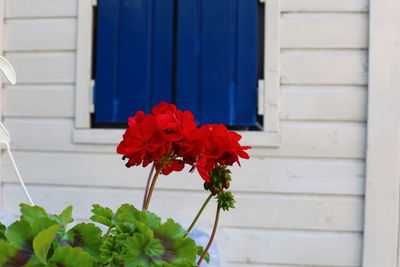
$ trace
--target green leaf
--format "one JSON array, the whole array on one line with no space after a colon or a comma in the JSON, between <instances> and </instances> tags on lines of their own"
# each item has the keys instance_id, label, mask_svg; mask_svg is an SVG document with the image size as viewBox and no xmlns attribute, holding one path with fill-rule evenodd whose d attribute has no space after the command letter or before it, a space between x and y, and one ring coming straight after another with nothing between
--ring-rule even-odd
<instances>
[{"instance_id":1,"label":"green leaf","mask_svg":"<svg viewBox=\"0 0 400 267\"><path fill-rule=\"evenodd\" d=\"M47 261L47 255L50 247L58 230L60 227L60 225L53 225L49 227L49 228L42 231L34 238L33 243L33 249L35 254L41 262L45 264Z\"/></svg>"},{"instance_id":2,"label":"green leaf","mask_svg":"<svg viewBox=\"0 0 400 267\"><path fill-rule=\"evenodd\" d=\"M141 233L137 233L132 237L127 238L123 243L123 244L128 250L124 258L126 267L147 266L159 266L162 262L161 257L165 251L160 239L154 238L153 233L149 228L147 232Z\"/></svg>"},{"instance_id":3,"label":"green leaf","mask_svg":"<svg viewBox=\"0 0 400 267\"><path fill-rule=\"evenodd\" d=\"M115 215L116 219L115 219L117 223L130 222L135 223L136 221L142 223L146 225L152 229L156 228L161 222L161 219L153 213L152 213L148 211L140 211L133 206L132 205L124 204L117 211Z\"/></svg>"},{"instance_id":4,"label":"green leaf","mask_svg":"<svg viewBox=\"0 0 400 267\"><path fill-rule=\"evenodd\" d=\"M168 218L167 222L163 223L163 224L158 226L154 231L154 233L157 238L164 239L170 238L171 239L179 238L184 236L186 232L180 225L173 220Z\"/></svg>"},{"instance_id":5,"label":"green leaf","mask_svg":"<svg viewBox=\"0 0 400 267\"><path fill-rule=\"evenodd\" d=\"M60 225L60 224L56 222L56 221L46 217L41 217L43 218L36 218L31 225L32 229L34 235L36 235L40 232L54 225Z\"/></svg>"},{"instance_id":6,"label":"green leaf","mask_svg":"<svg viewBox=\"0 0 400 267\"><path fill-rule=\"evenodd\" d=\"M201 257L204 251L204 248L201 246L197 246L197 255ZM204 258L204 259L208 264L210 261L210 254L207 252Z\"/></svg>"},{"instance_id":7,"label":"green leaf","mask_svg":"<svg viewBox=\"0 0 400 267\"><path fill-rule=\"evenodd\" d=\"M73 208L72 206L68 206L59 216L60 217L62 221L64 226L66 226L68 224L73 222L75 220L73 219L72 218L72 212Z\"/></svg>"},{"instance_id":8,"label":"green leaf","mask_svg":"<svg viewBox=\"0 0 400 267\"><path fill-rule=\"evenodd\" d=\"M35 235L30 224L26 221L25 220L15 221L12 225L9 226L7 231L6 234L7 239L18 249L22 248L22 247L26 246L27 242L29 244L33 239Z\"/></svg>"},{"instance_id":9,"label":"green leaf","mask_svg":"<svg viewBox=\"0 0 400 267\"><path fill-rule=\"evenodd\" d=\"M41 217L48 217L48 215L46 211L41 207L37 206L32 206L25 204L20 204L21 219L26 221L30 223L31 224L33 224L34 220Z\"/></svg>"},{"instance_id":10,"label":"green leaf","mask_svg":"<svg viewBox=\"0 0 400 267\"><path fill-rule=\"evenodd\" d=\"M49 261L49 266L54 267L58 266L67 267L91 267L93 266L93 262L91 256L80 248L73 248L68 246L64 246L57 249Z\"/></svg>"},{"instance_id":11,"label":"green leaf","mask_svg":"<svg viewBox=\"0 0 400 267\"><path fill-rule=\"evenodd\" d=\"M62 241L61 243L67 244L73 247L79 247L83 249L83 250L87 252L95 258L99 258L99 250L101 243L101 237L102 233L101 229L97 227L92 223L80 223L67 232L66 237L67 239Z\"/></svg>"},{"instance_id":12,"label":"green leaf","mask_svg":"<svg viewBox=\"0 0 400 267\"><path fill-rule=\"evenodd\" d=\"M3 266L4 266L6 262L15 260L12 258L17 254L17 250L12 244L4 242L5 241L0 241L0 265Z\"/></svg>"},{"instance_id":13,"label":"green leaf","mask_svg":"<svg viewBox=\"0 0 400 267\"><path fill-rule=\"evenodd\" d=\"M163 255L163 259L168 262L172 264L174 266L178 264L182 264L182 262L189 260L190 262L194 262L196 258L197 254L197 250L195 242L190 238L181 238L173 240L169 243L163 240L163 244L165 248L166 252Z\"/></svg>"},{"instance_id":14,"label":"green leaf","mask_svg":"<svg viewBox=\"0 0 400 267\"><path fill-rule=\"evenodd\" d=\"M0 241L6 241L6 237L5 234L6 230L6 226L0 223Z\"/></svg>"},{"instance_id":15,"label":"green leaf","mask_svg":"<svg viewBox=\"0 0 400 267\"><path fill-rule=\"evenodd\" d=\"M95 204L93 205L93 209L91 210L94 215L90 217L91 220L107 226L112 227L114 224L113 220L114 214L112 210L108 208L100 206L101 205Z\"/></svg>"}]
</instances>

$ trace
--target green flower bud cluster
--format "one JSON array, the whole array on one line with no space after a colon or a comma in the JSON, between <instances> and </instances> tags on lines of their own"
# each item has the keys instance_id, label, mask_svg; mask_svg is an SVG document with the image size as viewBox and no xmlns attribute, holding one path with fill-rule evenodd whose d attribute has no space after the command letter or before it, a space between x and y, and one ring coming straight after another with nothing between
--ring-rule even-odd
<instances>
[{"instance_id":1,"label":"green flower bud cluster","mask_svg":"<svg viewBox=\"0 0 400 267\"><path fill-rule=\"evenodd\" d=\"M205 190L209 190L215 196L218 192L222 192L230 187L231 177L231 171L225 166L217 166L213 171L210 178L210 182L204 182L204 188Z\"/></svg>"},{"instance_id":2,"label":"green flower bud cluster","mask_svg":"<svg viewBox=\"0 0 400 267\"><path fill-rule=\"evenodd\" d=\"M228 211L231 208L235 208L234 204L236 202L232 193L227 191L225 191L217 194L218 206L224 210L224 211Z\"/></svg>"}]
</instances>

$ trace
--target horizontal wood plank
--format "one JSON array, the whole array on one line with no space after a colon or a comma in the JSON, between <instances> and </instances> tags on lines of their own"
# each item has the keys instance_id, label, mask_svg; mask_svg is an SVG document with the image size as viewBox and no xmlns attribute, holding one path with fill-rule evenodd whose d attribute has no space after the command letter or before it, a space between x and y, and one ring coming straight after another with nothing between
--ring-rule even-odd
<instances>
[{"instance_id":1,"label":"horizontal wood plank","mask_svg":"<svg viewBox=\"0 0 400 267\"><path fill-rule=\"evenodd\" d=\"M347 231L362 231L363 199L356 197L317 197L299 196L295 197L287 196L268 196L249 194L236 194L236 208L225 214L221 219L221 225L229 227L239 227L312 230ZM97 203L115 208L124 203L132 203L137 207L141 206L143 190L111 189L89 187L85 188L75 187L35 186L31 184L28 188L36 204L44 207L52 212L57 212L67 205L75 205L74 215L82 219L89 218L91 205ZM154 193L150 209L165 218L173 212L175 218L179 221L184 222L189 221L194 212L201 206L208 194L204 192L164 191ZM4 209L14 215L18 209L18 204L25 199L22 190L18 184L4 184L3 189ZM206 224L213 221L215 202L207 209L201 219ZM253 210L265 212L263 216Z\"/></svg>"},{"instance_id":2,"label":"horizontal wood plank","mask_svg":"<svg viewBox=\"0 0 400 267\"><path fill-rule=\"evenodd\" d=\"M27 20L15 20L7 21L5 25L5 37L4 51L29 51L74 50L76 47L76 19L29 19Z\"/></svg>"},{"instance_id":3,"label":"horizontal wood plank","mask_svg":"<svg viewBox=\"0 0 400 267\"><path fill-rule=\"evenodd\" d=\"M16 71L18 84L32 84L38 83L42 84L75 83L75 53L71 52L55 52L53 53L6 53L6 56L13 65Z\"/></svg>"},{"instance_id":4,"label":"horizontal wood plank","mask_svg":"<svg viewBox=\"0 0 400 267\"><path fill-rule=\"evenodd\" d=\"M8 117L58 117L65 118L74 116L73 112L74 90L73 86L17 86L15 87L9 87L3 91L3 116Z\"/></svg>"},{"instance_id":5,"label":"horizontal wood plank","mask_svg":"<svg viewBox=\"0 0 400 267\"><path fill-rule=\"evenodd\" d=\"M328 0L282 0L281 3L283 12L367 12L369 8L369 0L334 0L336 1Z\"/></svg>"},{"instance_id":6,"label":"horizontal wood plank","mask_svg":"<svg viewBox=\"0 0 400 267\"><path fill-rule=\"evenodd\" d=\"M242 162L242 167L233 167L233 180L231 189L242 192L316 194L363 195L364 189L365 166L362 160L312 160L269 158L253 158ZM133 188L143 188L150 167L146 168L138 167L129 169L125 167L120 155L114 154L60 153L43 152L39 153L16 151L15 158L20 164L20 170L26 182L33 184L66 185ZM179 173L173 173L167 178L159 179L158 186L163 189L202 190L202 181L197 173L189 174L187 169ZM3 171L2 179L6 182L15 182L15 174L7 154L3 154L1 167Z\"/></svg>"},{"instance_id":7,"label":"horizontal wood plank","mask_svg":"<svg viewBox=\"0 0 400 267\"><path fill-rule=\"evenodd\" d=\"M368 45L368 15L364 14L302 14L290 13L282 16L281 25L281 44L282 48L366 48Z\"/></svg>"},{"instance_id":8,"label":"horizontal wood plank","mask_svg":"<svg viewBox=\"0 0 400 267\"><path fill-rule=\"evenodd\" d=\"M19 0L5 0L5 14L6 18L24 18L29 17L33 18L44 17L70 17L77 16L78 0Z\"/></svg>"},{"instance_id":9,"label":"horizontal wood plank","mask_svg":"<svg viewBox=\"0 0 400 267\"><path fill-rule=\"evenodd\" d=\"M295 84L344 85L363 85L367 84L367 70L368 66L367 61L367 53L361 50L337 51L294 51L290 50L282 52L281 61L281 83L286 84Z\"/></svg>"},{"instance_id":10,"label":"horizontal wood plank","mask_svg":"<svg viewBox=\"0 0 400 267\"><path fill-rule=\"evenodd\" d=\"M357 267L361 266L362 240L362 235L358 234L331 234L325 233L263 232L256 231L230 230L223 230L226 231L218 234L222 235L225 234L225 242L221 242L221 250L225 252L229 261L242 262L249 264L266 263L274 263L279 266L284 265L288 265L297 267L303 265L310 266L330 266Z\"/></svg>"},{"instance_id":11,"label":"horizontal wood plank","mask_svg":"<svg viewBox=\"0 0 400 267\"><path fill-rule=\"evenodd\" d=\"M254 148L250 153L257 156L275 156L337 158L365 158L365 137L366 133L365 124L361 123L308 123L282 122L280 131L281 131L282 144L279 149L267 148ZM44 120L10 118L5 120L6 125L13 136L12 144L14 149L21 150L56 151L73 151L100 152L115 153L115 145L92 145L76 144L72 143L73 120L64 119ZM29 132L25 130L30 128Z\"/></svg>"},{"instance_id":12,"label":"horizontal wood plank","mask_svg":"<svg viewBox=\"0 0 400 267\"><path fill-rule=\"evenodd\" d=\"M283 86L281 93L281 119L286 120L306 120L329 121L366 121L367 113L367 89L364 87L349 87L333 86L325 87L321 86L317 87L307 86Z\"/></svg>"}]
</instances>

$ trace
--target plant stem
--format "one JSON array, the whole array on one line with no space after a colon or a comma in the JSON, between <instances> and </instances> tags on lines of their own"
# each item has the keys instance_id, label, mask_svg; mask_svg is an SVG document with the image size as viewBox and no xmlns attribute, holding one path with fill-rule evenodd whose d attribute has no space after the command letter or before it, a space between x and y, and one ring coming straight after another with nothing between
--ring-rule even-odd
<instances>
[{"instance_id":1,"label":"plant stem","mask_svg":"<svg viewBox=\"0 0 400 267\"><path fill-rule=\"evenodd\" d=\"M214 239L218 225L220 213L221 208L218 204L216 216L212 233L209 241L200 258L197 264L199 267L200 265L207 253Z\"/></svg>"},{"instance_id":2,"label":"plant stem","mask_svg":"<svg viewBox=\"0 0 400 267\"><path fill-rule=\"evenodd\" d=\"M205 208L211 199L213 195L211 194L210 194L198 212L196 216L192 222L190 226L186 232L184 236L185 237L189 234L198 220Z\"/></svg>"},{"instance_id":3,"label":"plant stem","mask_svg":"<svg viewBox=\"0 0 400 267\"><path fill-rule=\"evenodd\" d=\"M151 180L151 178L152 178L155 167L154 161L151 168L151 169L149 173L147 181L145 190L144 195L142 207L142 211L143 210L145 209L145 205L148 193Z\"/></svg>"},{"instance_id":4,"label":"plant stem","mask_svg":"<svg viewBox=\"0 0 400 267\"><path fill-rule=\"evenodd\" d=\"M157 170L153 178L149 191L147 195L146 201L144 206L144 210L147 210L153 193L155 186L157 180L159 176L160 175L165 163L162 163L159 170Z\"/></svg>"},{"instance_id":5,"label":"plant stem","mask_svg":"<svg viewBox=\"0 0 400 267\"><path fill-rule=\"evenodd\" d=\"M113 227L110 226L107 230L106 234L103 236L102 240L105 240L109 235Z\"/></svg>"}]
</instances>

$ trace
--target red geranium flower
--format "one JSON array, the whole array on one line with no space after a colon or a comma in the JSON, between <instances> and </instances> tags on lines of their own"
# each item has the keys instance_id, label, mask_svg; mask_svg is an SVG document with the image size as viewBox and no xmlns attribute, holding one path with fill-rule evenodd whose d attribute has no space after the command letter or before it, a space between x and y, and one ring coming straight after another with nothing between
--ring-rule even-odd
<instances>
[{"instance_id":1,"label":"red geranium flower","mask_svg":"<svg viewBox=\"0 0 400 267\"><path fill-rule=\"evenodd\" d=\"M196 169L205 181L210 181L210 174L216 166L228 166L232 165L236 162L240 165L239 158L249 159L248 154L244 151L250 148L239 144L241 136L233 131L229 131L223 124L211 124L198 127L191 112L178 110L175 105L162 102L152 109L152 114L146 115L143 111L139 111L132 117L128 119L128 128L123 136L123 140L119 145L117 149L118 153L129 159L127 165L128 167L132 166L141 165L145 166L154 161L157 170L161 170L164 175L167 175L173 171L181 171L185 164L192 166L192 170Z\"/></svg>"}]
</instances>

